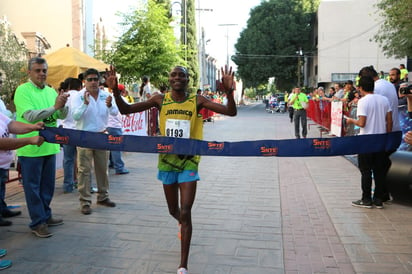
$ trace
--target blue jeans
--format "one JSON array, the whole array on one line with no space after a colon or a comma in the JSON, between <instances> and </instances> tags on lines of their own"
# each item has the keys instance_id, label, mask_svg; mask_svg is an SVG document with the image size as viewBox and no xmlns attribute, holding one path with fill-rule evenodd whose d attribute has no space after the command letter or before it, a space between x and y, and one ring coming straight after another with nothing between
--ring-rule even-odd
<instances>
[{"instance_id":1,"label":"blue jeans","mask_svg":"<svg viewBox=\"0 0 412 274\"><path fill-rule=\"evenodd\" d=\"M40 224L46 223L48 219L52 216L52 212L50 206L51 201L53 197L55 187L56 165L56 155L48 155L50 156L32 157L26 157L20 156L19 159L21 165L21 169L23 184L28 211L31 219L30 228L34 228Z\"/></svg>"},{"instance_id":2,"label":"blue jeans","mask_svg":"<svg viewBox=\"0 0 412 274\"><path fill-rule=\"evenodd\" d=\"M74 177L75 179L74 173L74 169L75 161L77 153L76 146L68 145L63 145L64 156L63 163L64 176L63 185L63 190L66 192L72 192L74 189Z\"/></svg>"},{"instance_id":3,"label":"blue jeans","mask_svg":"<svg viewBox=\"0 0 412 274\"><path fill-rule=\"evenodd\" d=\"M110 160L116 172L123 172L125 169L125 165L122 159L122 152L120 151L110 151ZM110 135L122 135L122 130L123 129L119 128L108 127L107 130Z\"/></svg>"},{"instance_id":4,"label":"blue jeans","mask_svg":"<svg viewBox=\"0 0 412 274\"><path fill-rule=\"evenodd\" d=\"M6 189L5 185L8 180L8 178L9 170L0 168L0 214L5 210L7 209L7 204L5 203L5 199Z\"/></svg>"}]
</instances>

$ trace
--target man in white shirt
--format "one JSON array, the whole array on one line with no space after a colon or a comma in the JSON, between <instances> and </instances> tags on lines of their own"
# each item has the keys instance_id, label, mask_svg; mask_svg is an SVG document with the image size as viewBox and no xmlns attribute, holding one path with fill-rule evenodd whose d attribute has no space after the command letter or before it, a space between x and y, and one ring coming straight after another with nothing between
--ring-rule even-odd
<instances>
[{"instance_id":1,"label":"man in white shirt","mask_svg":"<svg viewBox=\"0 0 412 274\"><path fill-rule=\"evenodd\" d=\"M358 119L347 118L347 123L356 125L360 127L360 135L373 134L382 134L392 131L392 112L388 100L383 96L378 94L374 94L374 78L367 76L362 76L359 81L359 87L362 98L358 101L357 112ZM374 204L376 208L383 208L384 187L386 174L386 151L363 154L358 154L358 163L361 176L362 198L352 202L352 205L357 207L372 208ZM375 184L375 190L372 198L372 173Z\"/></svg>"},{"instance_id":2,"label":"man in white shirt","mask_svg":"<svg viewBox=\"0 0 412 274\"><path fill-rule=\"evenodd\" d=\"M81 130L104 133L106 130L109 115L116 116L119 112L110 93L99 88L100 73L96 70L91 68L84 73L85 87L73 98L71 103L73 119L76 121L76 129ZM78 147L78 189L80 197L81 211L84 215L91 214L91 187L90 176L92 159L94 164L97 187L97 204L109 207L114 207L117 205L109 199L108 188L109 190L108 171L108 151L104 150L100 150Z\"/></svg>"},{"instance_id":3,"label":"man in white shirt","mask_svg":"<svg viewBox=\"0 0 412 274\"><path fill-rule=\"evenodd\" d=\"M393 84L383 79L380 79L377 72L373 66L368 66L361 69L359 73L360 77L364 76L368 76L373 78L375 82L374 85L374 94L379 94L387 98L389 102L392 112L392 120L393 124L392 128L392 132L399 131L401 130L400 126L400 122L398 112L398 97L397 92ZM393 150L388 152L384 160L386 164L384 168L385 168L385 177L391 165L390 155L397 150ZM384 188L384 196L383 201L385 202L391 200L389 192L388 187L389 182L385 181Z\"/></svg>"}]
</instances>

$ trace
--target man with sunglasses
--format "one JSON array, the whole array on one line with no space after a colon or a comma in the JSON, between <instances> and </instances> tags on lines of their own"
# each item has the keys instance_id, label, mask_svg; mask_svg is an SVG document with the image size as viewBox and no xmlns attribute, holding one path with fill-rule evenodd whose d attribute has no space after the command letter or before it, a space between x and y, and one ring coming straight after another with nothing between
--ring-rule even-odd
<instances>
[{"instance_id":1,"label":"man with sunglasses","mask_svg":"<svg viewBox=\"0 0 412 274\"><path fill-rule=\"evenodd\" d=\"M30 226L32 233L39 237L44 238L52 236L48 229L49 226L55 226L63 224L63 219L52 218L52 212L50 204L54 194L56 173L56 154L60 152L60 145L45 142L41 146L29 145L17 149L17 154L20 162L24 189L27 206L31 220ZM16 120L24 123L35 124L42 121L46 127L57 127L57 119L65 119L69 109L65 106L68 96L62 92L58 93L46 83L48 68L46 60L39 57L35 57L29 60L28 67L28 71L29 81L19 86L16 91L14 99L16 107ZM22 138L35 136L39 133L36 131L25 134L17 135L17 138Z\"/></svg>"},{"instance_id":2,"label":"man with sunglasses","mask_svg":"<svg viewBox=\"0 0 412 274\"><path fill-rule=\"evenodd\" d=\"M76 122L76 129L81 130L105 133L107 127L109 115L116 116L119 112L113 98L109 92L99 88L100 73L96 69L90 68L84 72L85 87L80 91L76 95L71 101L71 105L73 118ZM97 188L97 204L108 207L114 207L117 205L110 200L108 191L109 187L108 174L108 162L109 152L105 150L100 150L81 147L78 147L78 189L81 208L81 212L86 215L91 214L91 185L90 177L92 160L94 164Z\"/></svg>"}]
</instances>

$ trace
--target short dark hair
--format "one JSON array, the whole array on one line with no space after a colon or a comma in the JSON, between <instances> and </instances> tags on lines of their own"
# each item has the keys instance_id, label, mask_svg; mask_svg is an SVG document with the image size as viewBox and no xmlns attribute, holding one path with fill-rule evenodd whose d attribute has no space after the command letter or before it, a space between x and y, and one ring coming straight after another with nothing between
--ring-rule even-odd
<instances>
[{"instance_id":1,"label":"short dark hair","mask_svg":"<svg viewBox=\"0 0 412 274\"><path fill-rule=\"evenodd\" d=\"M378 76L378 74L372 65L371 66L367 66L362 68L359 72L359 75L360 77L367 76L374 78Z\"/></svg>"},{"instance_id":2,"label":"short dark hair","mask_svg":"<svg viewBox=\"0 0 412 274\"><path fill-rule=\"evenodd\" d=\"M175 66L175 68L179 68L180 69L185 73L187 77L189 77L189 73L187 68L183 66Z\"/></svg>"},{"instance_id":3,"label":"short dark hair","mask_svg":"<svg viewBox=\"0 0 412 274\"><path fill-rule=\"evenodd\" d=\"M99 71L93 68L90 68L86 70L83 74L83 79L86 79L88 75L95 74L100 78L100 74Z\"/></svg>"},{"instance_id":4,"label":"short dark hair","mask_svg":"<svg viewBox=\"0 0 412 274\"><path fill-rule=\"evenodd\" d=\"M402 74L401 73L399 68L395 68L395 67L390 70L392 71L396 71L397 76L398 75Z\"/></svg>"},{"instance_id":5,"label":"short dark hair","mask_svg":"<svg viewBox=\"0 0 412 274\"><path fill-rule=\"evenodd\" d=\"M34 57L30 59L28 63L28 70L30 71L32 67L33 64L46 64L46 66L48 66L47 63L46 59L39 57Z\"/></svg>"},{"instance_id":6,"label":"short dark hair","mask_svg":"<svg viewBox=\"0 0 412 274\"><path fill-rule=\"evenodd\" d=\"M359 84L357 85L365 91L371 93L373 93L374 87L374 79L370 76L362 76L359 80Z\"/></svg>"},{"instance_id":7,"label":"short dark hair","mask_svg":"<svg viewBox=\"0 0 412 274\"><path fill-rule=\"evenodd\" d=\"M82 88L82 82L81 80L77 78L70 77L66 79L66 80L68 84L68 89L71 90L80 90L78 89Z\"/></svg>"}]
</instances>

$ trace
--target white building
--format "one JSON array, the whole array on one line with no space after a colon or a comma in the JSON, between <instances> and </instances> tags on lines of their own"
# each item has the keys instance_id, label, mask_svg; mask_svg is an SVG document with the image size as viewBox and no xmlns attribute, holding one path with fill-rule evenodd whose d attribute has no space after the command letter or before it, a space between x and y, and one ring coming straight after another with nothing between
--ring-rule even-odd
<instances>
[{"instance_id":1,"label":"white building","mask_svg":"<svg viewBox=\"0 0 412 274\"><path fill-rule=\"evenodd\" d=\"M402 63L407 64L407 58L399 59L389 58L385 56L382 50L374 40L374 35L378 32L383 21L375 5L379 0L321 0L317 15L317 22L315 26L315 35L314 39L317 50L313 57L313 59L309 56L305 58L306 62L305 73L306 85L313 87L317 85L323 85L327 86L331 83L336 82L343 82L347 80L354 80L360 69L365 66L372 65L378 72L383 70L386 74L392 67L398 67Z\"/></svg>"}]
</instances>

